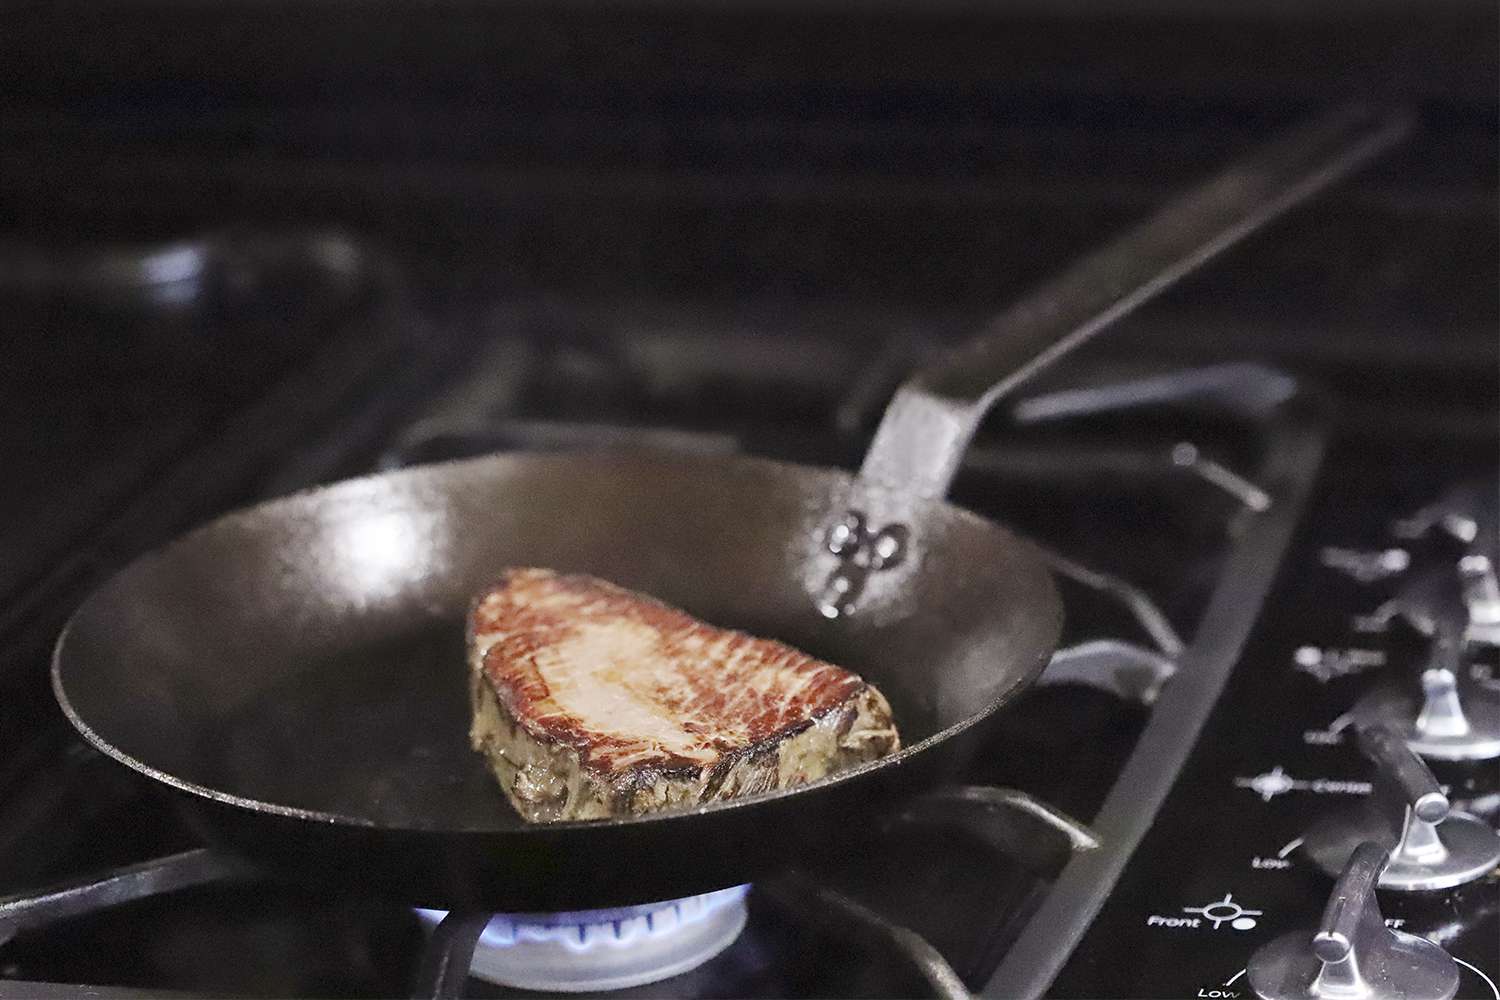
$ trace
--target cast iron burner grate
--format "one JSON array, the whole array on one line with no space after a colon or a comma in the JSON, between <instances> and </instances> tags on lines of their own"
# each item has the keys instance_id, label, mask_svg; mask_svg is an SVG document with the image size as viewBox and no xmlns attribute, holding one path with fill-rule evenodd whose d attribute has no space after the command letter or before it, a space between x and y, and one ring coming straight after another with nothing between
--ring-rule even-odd
<instances>
[{"instance_id":1,"label":"cast iron burner grate","mask_svg":"<svg viewBox=\"0 0 1500 1000\"><path fill-rule=\"evenodd\" d=\"M1124 774L1157 721L1158 696L1171 699L1173 665L1223 625L1198 617L1208 598L1290 513L1282 499L1308 483L1317 464L1306 455L1305 406L1295 382L1265 368L1181 372L1144 382L1107 382L1085 394L1032 396L1035 405L1073 400L1083 411L1068 433L1088 434L1091 403L1106 417L1124 403L1164 419L1209 408L1234 414L1240 426L1214 450L1247 471L1246 483L1278 482L1270 516L1230 490L1205 492L1154 459L1161 447L1120 445L1055 461L1042 451L998 450L981 442L965 488L982 509L1064 512L1060 525L1103 522L1083 499L1099 493L1080 489L1079 463L1097 462L1120 484L1132 510L1175 504L1192 513L1195 543L1190 561L1160 560L1190 585L1181 600L1130 576L1090 568L1105 550L1068 546L1069 531L1039 519L1033 535L1062 551L1055 566L1072 584L1068 641L1042 685L1015 704L1001 741L984 749L963 781L916 800L862 835L858 861L787 873L748 890L740 886L669 911L690 914L673 933L652 934L663 909L635 907L614 915L501 917L486 913L427 914L431 930L422 946L417 916L406 910L418 947L403 946L394 988L437 997L549 988L665 996L966 995L1041 928L1051 934L1055 920L1043 911L1082 857L1128 855L1128 841L1107 835L1121 823L1099 805ZM0 943L22 960L0 980L0 996L21 995L38 979L60 981L44 947L32 952L22 945L52 938L74 918L161 894L238 884L251 893L285 884L282 873L264 871L202 848L0 899ZM157 995L181 981L143 974ZM1100 826L1103 839L1042 800ZM1255 605L1219 601L1249 621ZM1027 509L1013 497L1049 497ZM371 915L391 905L370 899ZM663 946L634 955L640 942ZM579 968L578 956L604 960Z\"/></svg>"}]
</instances>

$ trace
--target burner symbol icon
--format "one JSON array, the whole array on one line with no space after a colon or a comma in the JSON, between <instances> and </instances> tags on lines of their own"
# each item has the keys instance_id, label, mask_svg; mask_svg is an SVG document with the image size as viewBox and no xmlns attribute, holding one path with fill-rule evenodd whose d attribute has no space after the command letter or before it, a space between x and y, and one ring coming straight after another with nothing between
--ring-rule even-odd
<instances>
[{"instance_id":1,"label":"burner symbol icon","mask_svg":"<svg viewBox=\"0 0 1500 1000\"><path fill-rule=\"evenodd\" d=\"M1219 929L1220 925L1227 921L1233 929L1242 931L1254 928L1258 924L1254 918L1263 914L1261 910L1246 908L1234 900L1231 893L1226 893L1223 899L1198 907L1184 907L1182 912L1199 915L1213 922L1213 930Z\"/></svg>"},{"instance_id":2,"label":"burner symbol icon","mask_svg":"<svg viewBox=\"0 0 1500 1000\"><path fill-rule=\"evenodd\" d=\"M1250 778L1235 778L1235 785L1250 788L1268 802L1277 796L1294 790L1301 784L1285 772L1281 766L1277 765L1273 769Z\"/></svg>"}]
</instances>

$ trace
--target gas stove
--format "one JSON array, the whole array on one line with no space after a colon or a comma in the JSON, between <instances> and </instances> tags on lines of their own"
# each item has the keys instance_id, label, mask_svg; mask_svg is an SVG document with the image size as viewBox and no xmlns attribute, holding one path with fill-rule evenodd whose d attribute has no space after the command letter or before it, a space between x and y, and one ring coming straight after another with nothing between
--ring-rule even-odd
<instances>
[{"instance_id":1,"label":"gas stove","mask_svg":"<svg viewBox=\"0 0 1500 1000\"><path fill-rule=\"evenodd\" d=\"M1493 701L1493 440L1367 442L1340 432L1334 401L1295 375L1259 363L1233 361L1207 366L1072 364L1018 400L972 449L954 491L959 503L1016 525L1046 547L1064 588L1069 620L1062 650L959 782L914 800L847 856L704 897L595 913L488 916L462 990L476 996L571 990L649 996L1005 995L1246 996L1257 950L1284 931L1315 929L1341 861L1325 872L1306 847L1331 822L1366 822L1338 810L1402 794L1360 748L1356 709L1385 687L1414 688L1442 633L1466 634L1453 663L1463 708L1480 728ZM99 988L251 994L405 994L441 955L441 916L349 890L331 896L231 863L202 848L171 807L75 742L36 742L7 814L13 894L0 904L6 995ZM626 333L599 337L596 311L545 303L492 306L461 367L411 378L410 404L338 458L365 472L500 450L621 445L847 462L863 448L888 355L921 353L909 339L874 357L819 330L817 315L795 317L786 336L752 340L700 313L695 349L682 349L680 315L627 314ZM1461 996L1489 996L1500 889L1491 863L1438 890L1376 894L1387 924L1432 938L1461 963ZM1429 759L1455 822L1493 824L1499 795L1492 760ZM1412 737L1418 709L1411 700L1369 710ZM776 423L749 418L773 394L781 402ZM1431 599L1439 578L1456 599ZM271 476L266 493L297 485Z\"/></svg>"},{"instance_id":2,"label":"gas stove","mask_svg":"<svg viewBox=\"0 0 1500 1000\"><path fill-rule=\"evenodd\" d=\"M0 300L31 337L0 394L53 435L47 453L20 447L0 590L0 996L600 995L637 997L1294 997L1312 975L1374 982L1368 997L1392 996L1389 955L1417 955L1406 996L1500 997L1500 877L1487 856L1500 810L1500 781L1487 739L1497 692L1495 363L1487 254L1494 251L1484 114L1445 104L1399 158L1212 267L1037 380L987 422L966 457L951 498L1043 546L1067 605L1062 648L957 780L913 799L838 850L749 885L600 912L445 915L353 885L312 885L220 852L166 797L76 741L45 687L47 652L65 615L113 568L224 509L337 479L497 451L630 447L856 466L897 381L1026 285L1288 110L1230 115L1221 95L1181 115L1139 95L1120 119L1071 98L995 106L907 87L861 105L803 80L799 107L747 108L721 92L714 107L735 129L655 97L591 96L589 110L541 98L529 126L598 155L593 184L554 184L542 167L507 168L522 198L475 161L390 167L404 186L382 187L348 155L332 156L309 182L287 163L331 118L303 107L281 157L223 167L133 121L115 175L90 156L8 160L29 204L53 198L59 219L95 210L54 174L114 184L101 235L59 247L25 229L0 241ZM659 159L629 167L584 140L600 119L652 125ZM90 112L6 122L10 139L50 121L46 148L103 142ZM172 103L160 120L218 150L221 120ZM751 156L764 134L790 136L801 174ZM474 124L452 108L406 135L414 147ZM236 207L225 214L188 178L222 175ZM1146 136L1122 161L1094 156L1128 136L1132 114ZM336 219L341 229L287 229L302 216Z\"/></svg>"}]
</instances>

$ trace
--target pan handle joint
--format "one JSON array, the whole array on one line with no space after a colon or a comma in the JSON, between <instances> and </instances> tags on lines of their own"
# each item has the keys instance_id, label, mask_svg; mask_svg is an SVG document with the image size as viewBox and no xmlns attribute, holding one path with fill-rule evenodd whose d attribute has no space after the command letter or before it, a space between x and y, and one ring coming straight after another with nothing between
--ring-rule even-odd
<instances>
[{"instance_id":1,"label":"pan handle joint","mask_svg":"<svg viewBox=\"0 0 1500 1000\"><path fill-rule=\"evenodd\" d=\"M825 537L825 548L840 560L827 579L817 607L825 618L834 619L850 613L860 597L871 574L898 565L906 555L910 533L906 525L899 523L888 524L877 531L869 528L867 516L860 510L849 510L830 527Z\"/></svg>"}]
</instances>

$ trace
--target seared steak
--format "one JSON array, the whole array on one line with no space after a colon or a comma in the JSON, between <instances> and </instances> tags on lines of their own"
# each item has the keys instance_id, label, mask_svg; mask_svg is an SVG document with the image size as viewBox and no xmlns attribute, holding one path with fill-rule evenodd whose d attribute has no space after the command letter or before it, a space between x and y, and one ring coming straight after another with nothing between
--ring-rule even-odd
<instances>
[{"instance_id":1,"label":"seared steak","mask_svg":"<svg viewBox=\"0 0 1500 1000\"><path fill-rule=\"evenodd\" d=\"M648 597L591 577L518 567L478 598L469 617L473 747L484 754L517 812L530 821L598 818L683 807L801 784L896 751L900 743L886 698L856 675L778 642L710 626Z\"/></svg>"}]
</instances>

